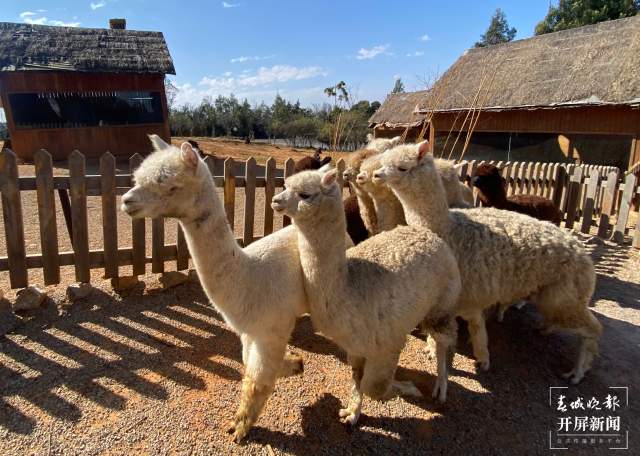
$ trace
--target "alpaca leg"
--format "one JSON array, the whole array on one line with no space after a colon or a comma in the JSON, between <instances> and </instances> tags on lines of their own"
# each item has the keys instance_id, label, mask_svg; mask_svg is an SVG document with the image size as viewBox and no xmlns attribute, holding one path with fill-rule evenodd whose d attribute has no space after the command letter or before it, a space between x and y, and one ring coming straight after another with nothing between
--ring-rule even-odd
<instances>
[{"instance_id":1,"label":"alpaca leg","mask_svg":"<svg viewBox=\"0 0 640 456\"><path fill-rule=\"evenodd\" d=\"M432 397L442 403L446 401L448 381L448 375L450 360L450 355L456 342L457 336L457 324L453 318L440 332L434 332L434 338L436 342L437 366L437 377L435 386L432 393Z\"/></svg>"},{"instance_id":2,"label":"alpaca leg","mask_svg":"<svg viewBox=\"0 0 640 456\"><path fill-rule=\"evenodd\" d=\"M477 314L473 315L468 319L468 327L471 339L474 355L476 359L476 363L479 368L484 371L488 370L490 366L490 359L488 347L488 337L484 318L481 312Z\"/></svg>"},{"instance_id":3,"label":"alpaca leg","mask_svg":"<svg viewBox=\"0 0 640 456\"><path fill-rule=\"evenodd\" d=\"M240 403L230 430L235 441L239 442L244 438L259 416L265 403L273 390L278 375L281 371L286 348L286 341L261 341L253 339L248 355L248 360L242 384L242 389Z\"/></svg>"},{"instance_id":4,"label":"alpaca leg","mask_svg":"<svg viewBox=\"0 0 640 456\"><path fill-rule=\"evenodd\" d=\"M249 353L251 349L251 345L252 341L251 337L247 334L245 333L240 336L242 347L242 361L244 366L246 366L248 362Z\"/></svg>"},{"instance_id":5,"label":"alpaca leg","mask_svg":"<svg viewBox=\"0 0 640 456\"><path fill-rule=\"evenodd\" d=\"M361 357L355 357L349 356L348 360L352 367L352 378L353 384L350 399L347 407L339 410L339 416L343 422L352 426L356 424L360 416L362 407L363 395L360 389L360 384L362 379L365 362L365 359Z\"/></svg>"},{"instance_id":6,"label":"alpaca leg","mask_svg":"<svg viewBox=\"0 0 640 456\"><path fill-rule=\"evenodd\" d=\"M411 381L398 381L394 380L394 376L397 366L399 356L399 352L392 354L381 354L375 359L367 359L365 365L361 386L361 391L376 401L385 401L399 395L423 396L418 389Z\"/></svg>"},{"instance_id":7,"label":"alpaca leg","mask_svg":"<svg viewBox=\"0 0 640 456\"><path fill-rule=\"evenodd\" d=\"M285 377L294 376L302 373L304 369L304 365L302 357L289 351L287 351L284 356L283 364L279 377Z\"/></svg>"}]
</instances>

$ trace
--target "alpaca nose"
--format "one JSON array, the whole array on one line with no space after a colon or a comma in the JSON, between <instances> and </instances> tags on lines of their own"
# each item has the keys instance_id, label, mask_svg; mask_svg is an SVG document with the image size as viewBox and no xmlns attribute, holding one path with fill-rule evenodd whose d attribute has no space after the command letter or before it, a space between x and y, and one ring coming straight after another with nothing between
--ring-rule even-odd
<instances>
[{"instance_id":1,"label":"alpaca nose","mask_svg":"<svg viewBox=\"0 0 640 456\"><path fill-rule=\"evenodd\" d=\"M121 200L124 205L126 205L134 202L135 199L133 194L132 194L130 190L123 195Z\"/></svg>"}]
</instances>

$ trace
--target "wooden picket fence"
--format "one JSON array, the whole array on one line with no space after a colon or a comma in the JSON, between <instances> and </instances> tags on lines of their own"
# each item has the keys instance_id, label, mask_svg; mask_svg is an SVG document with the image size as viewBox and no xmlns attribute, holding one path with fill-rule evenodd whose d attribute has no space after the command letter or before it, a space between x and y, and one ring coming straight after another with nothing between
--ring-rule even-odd
<instances>
[{"instance_id":1,"label":"wooden picket fence","mask_svg":"<svg viewBox=\"0 0 640 456\"><path fill-rule=\"evenodd\" d=\"M92 269L103 269L105 278L118 279L121 266L131 266L133 276L145 274L148 263L153 273L163 273L168 262L175 262L177 271L189 268L189 253L183 233L178 226L175 244L165 244L165 223L163 219L151 219L151 240L146 237L146 220L131 220L131 246L118 246L117 197L132 187L132 173L144 158L137 154L129 159L129 172L117 175L115 158L108 152L99 161L99 175L86 174L85 157L76 150L68 158L69 176L54 176L51 156L43 149L34 156L36 176L19 176L16 155L8 149L0 153L0 185L7 253L0 257L0 273L8 271L11 288L23 288L29 285L28 269L41 269L45 286L60 283L60 267L74 266L76 282L90 282ZM562 210L566 228L580 227L581 231L588 232L597 225L597 235L622 242L629 231L627 227L630 211L640 195L636 178L632 173L621 183L621 172L616 167L580 166L552 163L510 163L492 162L501 168L511 194L536 194L553 200ZM264 166L257 165L254 157L241 164L230 158L225 160L208 157L204 160L215 179L216 186L224 190L224 207L230 225L234 226L236 202L236 188L244 188L244 209L243 234L237 240L243 247L260 238L254 234L256 188L265 188L263 235L269 235L274 230L274 213L270 206L271 198L294 168L294 160L287 160L283 169L277 169L275 160L269 159ZM36 191L40 237L40 253L26 254L21 192ZM101 197L102 249L94 250L89 249L87 197ZM61 206L69 229L72 251L60 251L57 229L55 192L59 193ZM472 161L459 167L460 178L469 184L480 162ZM635 226L633 240L634 247L640 248L640 226ZM344 169L344 160L339 160L336 164L340 172ZM151 256L146 251L148 241L151 245ZM283 227L291 222L284 216ZM242 169L244 174L238 174L236 169ZM342 185L342 172L338 173Z\"/></svg>"}]
</instances>

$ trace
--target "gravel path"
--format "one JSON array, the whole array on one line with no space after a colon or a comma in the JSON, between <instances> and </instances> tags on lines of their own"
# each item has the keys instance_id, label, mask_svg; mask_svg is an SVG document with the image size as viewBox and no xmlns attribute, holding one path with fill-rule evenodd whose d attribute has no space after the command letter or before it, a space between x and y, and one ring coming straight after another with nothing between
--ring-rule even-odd
<instances>
[{"instance_id":1,"label":"gravel path","mask_svg":"<svg viewBox=\"0 0 640 456\"><path fill-rule=\"evenodd\" d=\"M207 301L197 283L190 283L161 293L155 276L148 274L143 285L123 295L114 294L103 281L89 298L71 305L65 301L61 288L52 288L45 310L16 317L1 311L0 326L8 333L0 338L0 455L83 454L424 454L548 454L548 432L556 425L557 413L548 406L548 387L567 385L558 375L572 365L576 351L576 339L558 334L544 336L535 328L541 318L531 306L507 312L504 323L489 322L492 371L476 375L464 327L460 335L447 404L435 405L430 399L376 403L367 399L359 428L352 431L340 424L337 415L341 403L347 399L350 373L340 349L313 332L308 318L300 319L290 346L305 358L304 375L280 380L262 416L243 447L232 444L224 430L237 405L241 375L240 344ZM589 245L598 263L599 280L594 311L605 327L599 359L582 384L567 390L567 395L603 395L609 386L631 386L632 409L622 414L623 423L630 428L630 448L639 448L640 423L634 391L640 383L640 330L640 252L597 242ZM424 341L411 336L401 358L398 378L413 380L428 397L434 382L435 365L423 355ZM589 448L584 454L604 454Z\"/></svg>"}]
</instances>

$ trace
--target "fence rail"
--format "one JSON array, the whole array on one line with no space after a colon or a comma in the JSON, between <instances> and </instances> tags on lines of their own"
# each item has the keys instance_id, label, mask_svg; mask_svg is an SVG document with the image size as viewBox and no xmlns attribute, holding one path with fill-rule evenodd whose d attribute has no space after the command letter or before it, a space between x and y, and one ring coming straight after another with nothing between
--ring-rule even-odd
<instances>
[{"instance_id":1,"label":"fence rail","mask_svg":"<svg viewBox=\"0 0 640 456\"><path fill-rule=\"evenodd\" d=\"M147 219L132 220L130 246L118 246L117 197L132 187L132 173L143 160L138 153L130 158L128 174L116 174L116 159L108 152L99 159L99 174L86 174L85 157L76 150L68 158L69 176L54 176L51 156L42 149L34 157L36 176L19 176L15 153L5 149L0 155L0 187L7 254L0 256L0 272L8 272L11 288L23 288L29 285L28 273L29 269L41 269L45 286L60 283L60 267L73 265L77 282L90 282L93 269L103 269L105 278L118 279L121 266L131 266L133 276L145 274L148 263L154 273L164 273L167 262L175 262L177 270L187 270L190 258L184 235L178 225L175 244L167 245L165 241L166 227L163 219L151 219L151 239L146 238ZM640 216L635 228L628 227L630 214L640 199L640 192L635 174L623 175L617 168L587 165L581 166L553 163L494 162L501 170L507 184L508 194L534 194L553 200L563 212L563 225L587 233L597 226L597 236L621 242L633 232L633 246L640 249ZM280 170L272 158L262 167L252 157L245 162L207 157L205 162L213 176L217 187L223 190L223 203L230 225L234 226L237 188L244 188L244 214L242 234L237 240L243 247L260 238L254 231L256 188L264 189L264 211L263 234L267 235L274 231L274 214L269 203L276 189L283 186L285 178L293 173L294 161L290 158ZM34 192L36 196L40 239L40 253L26 254L21 192ZM87 197L101 197L102 249L89 249L89 216L87 209ZM60 241L58 236L55 191L62 192L60 203L68 227L72 251L60 251ZM459 166L459 178L469 186L479 162L472 161ZM337 164L340 171L345 168L341 159ZM285 216L281 222L285 226L291 222ZM151 255L146 254L148 244L151 248Z\"/></svg>"}]
</instances>

